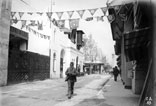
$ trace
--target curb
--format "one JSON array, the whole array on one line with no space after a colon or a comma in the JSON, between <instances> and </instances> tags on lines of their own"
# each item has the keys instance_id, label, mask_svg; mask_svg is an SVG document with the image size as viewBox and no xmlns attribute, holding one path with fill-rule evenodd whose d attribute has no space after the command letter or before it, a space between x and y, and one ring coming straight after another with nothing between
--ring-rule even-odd
<instances>
[{"instance_id":1,"label":"curb","mask_svg":"<svg viewBox=\"0 0 156 106\"><path fill-rule=\"evenodd\" d=\"M102 87L103 88L106 84L113 76L111 76L101 85Z\"/></svg>"}]
</instances>

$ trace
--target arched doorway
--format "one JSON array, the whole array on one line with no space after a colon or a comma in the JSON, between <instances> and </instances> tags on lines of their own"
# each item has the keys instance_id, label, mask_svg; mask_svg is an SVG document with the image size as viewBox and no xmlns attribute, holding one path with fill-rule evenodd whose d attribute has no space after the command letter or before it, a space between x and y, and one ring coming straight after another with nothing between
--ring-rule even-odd
<instances>
[{"instance_id":1,"label":"arched doorway","mask_svg":"<svg viewBox=\"0 0 156 106\"><path fill-rule=\"evenodd\" d=\"M63 64L65 52L63 48L61 51L60 58L60 78L63 78Z\"/></svg>"}]
</instances>

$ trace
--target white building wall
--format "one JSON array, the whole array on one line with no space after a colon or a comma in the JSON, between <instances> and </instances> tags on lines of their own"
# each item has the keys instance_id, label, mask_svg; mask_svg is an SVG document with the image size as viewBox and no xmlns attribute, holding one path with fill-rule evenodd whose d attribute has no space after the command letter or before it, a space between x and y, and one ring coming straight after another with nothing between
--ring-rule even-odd
<instances>
[{"instance_id":1,"label":"white building wall","mask_svg":"<svg viewBox=\"0 0 156 106\"><path fill-rule=\"evenodd\" d=\"M39 37L32 32L29 32L28 47L28 51L29 51L37 53L44 55L49 56L49 41L50 40Z\"/></svg>"},{"instance_id":2,"label":"white building wall","mask_svg":"<svg viewBox=\"0 0 156 106\"><path fill-rule=\"evenodd\" d=\"M12 26L19 29L20 30L22 30L26 32L28 33L28 47L27 51L33 52L36 53L40 53L38 54L49 56L49 48L50 40L43 38L40 37L40 34L39 36L36 32L36 34L31 31L26 30L26 27L25 27L22 29L21 28L21 22L16 23L18 24L13 24ZM43 34L49 36L51 35L51 31L50 27L44 27L43 30L38 30L37 27L31 27L32 29L41 34ZM22 50L26 50L24 46L26 45L21 44L21 45L20 49Z\"/></svg>"},{"instance_id":3,"label":"white building wall","mask_svg":"<svg viewBox=\"0 0 156 106\"><path fill-rule=\"evenodd\" d=\"M72 43L68 37L69 36L63 33L65 32L60 32L59 28L58 28L54 26L53 27L51 41L51 47L52 51L51 54L51 71L50 69L51 74L51 78L60 78L60 62L61 50L64 50L63 68L63 77L65 77L65 72L70 65L71 60L73 63L74 61L74 65L76 68L76 59L78 55L79 59L78 63L82 62L81 63L81 68L83 68L83 53L77 50L76 49L76 45ZM53 71L54 67L53 60L53 53L56 53L56 64L55 69L56 67L56 72Z\"/></svg>"}]
</instances>

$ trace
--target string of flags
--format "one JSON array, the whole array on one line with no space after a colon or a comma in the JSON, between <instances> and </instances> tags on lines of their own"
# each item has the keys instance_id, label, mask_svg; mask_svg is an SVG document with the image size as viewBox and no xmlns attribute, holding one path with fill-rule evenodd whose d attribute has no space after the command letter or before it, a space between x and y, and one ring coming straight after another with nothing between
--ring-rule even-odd
<instances>
[{"instance_id":1,"label":"string of flags","mask_svg":"<svg viewBox=\"0 0 156 106\"><path fill-rule=\"evenodd\" d=\"M50 40L50 36L42 34L31 28L31 26L37 26L38 28L38 30L43 30L43 23L35 20L29 20L30 22L31 23L27 24L27 20L17 20L17 18L11 20L11 25L16 24L20 21L21 23L21 29L23 29L25 27L27 31L31 32L38 36L38 37Z\"/></svg>"},{"instance_id":2,"label":"string of flags","mask_svg":"<svg viewBox=\"0 0 156 106\"><path fill-rule=\"evenodd\" d=\"M43 22L41 22L38 20L23 20L22 18L24 14L32 15L35 14L39 14L37 15L42 16L43 14L47 14L46 15L53 24L61 29L61 28L65 28L65 21L67 20L69 21L69 25L70 29L77 29L79 27L79 23L80 19L82 19L85 12L88 11L91 15L91 17L88 17L84 20L87 21L92 21L95 17L97 21L102 21L103 23L104 19L104 16L106 16L106 11L107 13L108 8L114 8L117 14L118 14L121 8L121 5L117 6L105 7L89 9L75 10L71 11L57 12L11 12L11 25L16 24L20 21L21 21L21 28L22 30L25 26L28 31L32 31L35 35L36 34L42 38L49 39L50 39L50 37L39 33L31 28L30 26L37 26L38 28L38 30L43 30ZM110 23L114 21L115 20L115 16L112 14L107 16L108 20ZM103 15L101 16L94 16L94 15L99 8L102 11ZM79 16L79 18L72 19L72 17L75 12L77 12ZM67 13L69 17L69 19L62 19L62 17L64 13ZM123 14L121 14L121 18L123 19L124 22L126 20L126 16ZM52 20L52 15L54 15L55 13L58 17L58 20L57 20L53 18ZM18 17L21 19L17 19L16 14L20 16Z\"/></svg>"},{"instance_id":3,"label":"string of flags","mask_svg":"<svg viewBox=\"0 0 156 106\"><path fill-rule=\"evenodd\" d=\"M41 38L50 40L50 36L48 36L44 34L42 34L31 28L31 27L27 25L25 26L27 31L34 33L36 35Z\"/></svg>"},{"instance_id":4,"label":"string of flags","mask_svg":"<svg viewBox=\"0 0 156 106\"><path fill-rule=\"evenodd\" d=\"M103 21L102 18L104 16L106 16L106 13L109 8L114 8L117 14L119 12L122 6L120 5L116 6L102 7L100 8L87 9L77 10L68 11L58 12L11 12L11 19L13 19L16 14L18 14L21 20L23 18L21 17L25 14L31 15L35 14L39 14L37 15L42 16L43 14L47 14L46 15L50 20L52 19L52 15L56 14L59 20L65 20L63 19L62 18L63 14L66 13L68 14L68 18L71 19L74 13L76 13L80 16L78 17L82 19L84 14L85 14L86 10L87 12L88 10L91 15L92 16L85 19L87 21L91 21L93 17L98 19L96 20L99 21L99 20ZM94 15L98 9L102 11L103 15L102 17L100 16L94 17ZM107 17L109 21L111 23L113 20L110 21L110 19L115 19L113 18L109 18L111 17L115 17L113 16L108 15Z\"/></svg>"},{"instance_id":5,"label":"string of flags","mask_svg":"<svg viewBox=\"0 0 156 106\"><path fill-rule=\"evenodd\" d=\"M90 13L92 17L98 9L98 8L93 8L95 9L90 9L76 10L69 11L59 12L11 12L11 18L12 18L16 15L14 14L18 14L21 19L23 15L26 14L30 15L37 14L41 16L44 14L46 14L48 18L52 19L51 18L54 13L55 14L57 15L59 20L61 20L64 13L67 13L69 17L69 19L71 19L74 13L77 12L79 14L80 18L83 18L84 13L88 10ZM106 15L107 9L107 7L101 7L103 8L99 8L103 13L105 15Z\"/></svg>"}]
</instances>

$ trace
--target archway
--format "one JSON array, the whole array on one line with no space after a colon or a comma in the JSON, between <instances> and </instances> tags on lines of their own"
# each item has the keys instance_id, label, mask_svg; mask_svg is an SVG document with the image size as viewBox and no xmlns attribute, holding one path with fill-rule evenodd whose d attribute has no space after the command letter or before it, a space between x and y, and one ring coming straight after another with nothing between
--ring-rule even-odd
<instances>
[{"instance_id":1,"label":"archway","mask_svg":"<svg viewBox=\"0 0 156 106\"><path fill-rule=\"evenodd\" d=\"M63 78L63 64L65 52L63 48L61 51L60 58L60 78Z\"/></svg>"}]
</instances>

